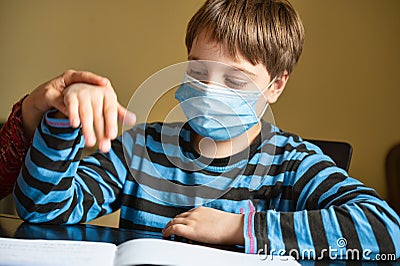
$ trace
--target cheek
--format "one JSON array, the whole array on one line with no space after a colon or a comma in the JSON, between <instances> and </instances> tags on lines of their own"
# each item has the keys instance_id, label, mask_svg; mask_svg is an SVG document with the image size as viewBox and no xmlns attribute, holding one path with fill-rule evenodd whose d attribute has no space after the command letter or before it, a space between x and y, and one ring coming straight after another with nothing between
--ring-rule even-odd
<instances>
[{"instance_id":1,"label":"cheek","mask_svg":"<svg viewBox=\"0 0 400 266\"><path fill-rule=\"evenodd\" d=\"M268 97L270 97L268 92L264 92L259 98L257 102L256 109L257 114L259 117L264 110L267 103L269 104L270 102Z\"/></svg>"}]
</instances>

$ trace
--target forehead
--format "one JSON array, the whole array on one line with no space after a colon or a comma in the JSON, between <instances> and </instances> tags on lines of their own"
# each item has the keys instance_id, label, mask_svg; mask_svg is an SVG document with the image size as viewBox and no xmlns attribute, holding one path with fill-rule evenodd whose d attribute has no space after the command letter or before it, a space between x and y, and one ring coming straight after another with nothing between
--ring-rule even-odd
<instances>
[{"instance_id":1,"label":"forehead","mask_svg":"<svg viewBox=\"0 0 400 266\"><path fill-rule=\"evenodd\" d=\"M236 69L241 70L247 74L250 75L269 77L268 71L264 65L260 64L254 65L238 52L236 57L232 56L228 51L226 47L223 43L219 43L210 39L205 33L200 33L195 39L192 44L188 58L190 60L202 60L213 61L218 62Z\"/></svg>"}]
</instances>

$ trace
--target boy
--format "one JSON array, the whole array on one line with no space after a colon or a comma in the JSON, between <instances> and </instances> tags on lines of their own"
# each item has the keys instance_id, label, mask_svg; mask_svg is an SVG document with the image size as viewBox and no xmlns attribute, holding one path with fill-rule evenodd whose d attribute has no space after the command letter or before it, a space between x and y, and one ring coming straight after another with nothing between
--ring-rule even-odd
<instances>
[{"instance_id":1,"label":"boy","mask_svg":"<svg viewBox=\"0 0 400 266\"><path fill-rule=\"evenodd\" d=\"M284 1L264 0L208 0L188 24L186 39L189 62L187 71L189 83L182 84L175 94L189 120L186 124L166 124L158 123L139 125L130 130L113 142L110 153L98 152L79 161L84 142L79 129L71 129L67 120L61 121L54 112L47 114L38 130L15 189L16 206L21 218L36 223L76 223L88 221L121 208L120 227L158 231L162 231L164 236L177 235L205 243L243 245L248 253L288 254L300 256L306 252L313 258L373 258L379 254L395 254L396 258L400 256L400 244L394 240L400 238L399 217L372 189L349 177L315 146L260 120L267 104L276 102L301 54L304 35L302 23L290 4ZM212 183L214 177L236 181L229 190L217 183ZM206 165L202 169L193 170L186 158L193 158ZM247 81L243 76L248 76L261 91L246 90ZM204 190L187 193L185 188L201 184ZM169 183L177 184L178 188L171 191ZM180 140L175 144L167 141L174 138ZM168 155L164 148L164 144L168 145ZM254 186L252 179L260 180ZM219 194L218 199L210 197Z\"/></svg>"}]
</instances>

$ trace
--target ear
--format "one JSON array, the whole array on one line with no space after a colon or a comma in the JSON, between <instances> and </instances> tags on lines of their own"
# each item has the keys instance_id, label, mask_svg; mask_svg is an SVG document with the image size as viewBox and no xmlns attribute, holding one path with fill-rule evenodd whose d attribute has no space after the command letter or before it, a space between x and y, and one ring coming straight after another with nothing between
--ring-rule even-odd
<instances>
[{"instance_id":1,"label":"ear","mask_svg":"<svg viewBox=\"0 0 400 266\"><path fill-rule=\"evenodd\" d=\"M283 91L286 85L289 78L289 73L286 71L285 70L283 74L281 77L277 77L273 84L269 89L265 91L265 96L267 100L268 98L268 103L271 104L276 102Z\"/></svg>"}]
</instances>

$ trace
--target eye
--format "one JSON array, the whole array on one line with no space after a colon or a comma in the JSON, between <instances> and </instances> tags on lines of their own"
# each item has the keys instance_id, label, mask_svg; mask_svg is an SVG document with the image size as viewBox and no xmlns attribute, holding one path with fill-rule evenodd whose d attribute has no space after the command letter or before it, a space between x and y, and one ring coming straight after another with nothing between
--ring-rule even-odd
<instances>
[{"instance_id":1,"label":"eye","mask_svg":"<svg viewBox=\"0 0 400 266\"><path fill-rule=\"evenodd\" d=\"M187 69L187 74L192 77L200 81L205 80L207 77L208 73L206 69L198 68L194 68L192 67Z\"/></svg>"},{"instance_id":2,"label":"eye","mask_svg":"<svg viewBox=\"0 0 400 266\"><path fill-rule=\"evenodd\" d=\"M190 69L188 73L189 74L193 75L197 75L206 76L207 75L206 71L197 70L193 69Z\"/></svg>"},{"instance_id":3,"label":"eye","mask_svg":"<svg viewBox=\"0 0 400 266\"><path fill-rule=\"evenodd\" d=\"M226 77L225 80L226 85L231 88L236 89L244 89L248 83L248 81L246 81L234 78L228 77Z\"/></svg>"}]
</instances>

